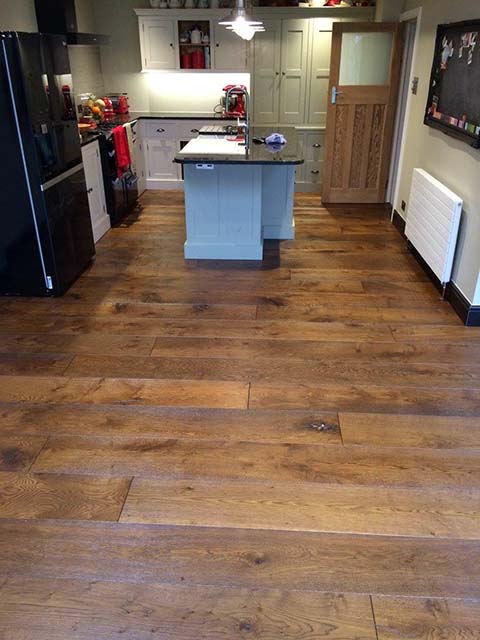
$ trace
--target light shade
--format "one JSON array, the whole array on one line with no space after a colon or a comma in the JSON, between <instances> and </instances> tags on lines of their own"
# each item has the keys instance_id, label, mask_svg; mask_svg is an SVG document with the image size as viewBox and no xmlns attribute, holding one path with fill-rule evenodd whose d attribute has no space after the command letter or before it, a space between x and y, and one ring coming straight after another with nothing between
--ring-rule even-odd
<instances>
[{"instance_id":1,"label":"light shade","mask_svg":"<svg viewBox=\"0 0 480 640\"><path fill-rule=\"evenodd\" d=\"M239 36L246 40L251 40L257 31L264 31L263 23L247 12L245 6L245 0L236 0L236 6L226 17L219 21L219 24L226 26L230 30L234 31Z\"/></svg>"}]
</instances>

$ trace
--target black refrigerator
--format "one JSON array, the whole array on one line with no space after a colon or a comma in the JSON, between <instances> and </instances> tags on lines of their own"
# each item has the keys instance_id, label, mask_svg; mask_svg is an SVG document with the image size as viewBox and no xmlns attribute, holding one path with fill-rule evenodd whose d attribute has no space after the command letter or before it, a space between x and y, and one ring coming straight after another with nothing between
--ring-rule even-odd
<instances>
[{"instance_id":1,"label":"black refrigerator","mask_svg":"<svg viewBox=\"0 0 480 640\"><path fill-rule=\"evenodd\" d=\"M24 295L31 296L62 295L88 265L95 252L76 116L71 100L72 84L67 46L64 37L30 33L2 32L0 36L0 165L2 169L0 181L0 295Z\"/></svg>"}]
</instances>

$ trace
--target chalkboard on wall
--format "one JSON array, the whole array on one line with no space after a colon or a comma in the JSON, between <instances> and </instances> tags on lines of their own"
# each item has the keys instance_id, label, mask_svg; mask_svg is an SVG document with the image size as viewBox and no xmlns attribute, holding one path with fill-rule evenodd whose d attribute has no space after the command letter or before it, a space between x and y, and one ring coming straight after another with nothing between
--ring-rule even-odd
<instances>
[{"instance_id":1,"label":"chalkboard on wall","mask_svg":"<svg viewBox=\"0 0 480 640\"><path fill-rule=\"evenodd\" d=\"M476 148L480 148L480 20L442 25L438 27L428 103L424 123L467 142Z\"/></svg>"}]
</instances>

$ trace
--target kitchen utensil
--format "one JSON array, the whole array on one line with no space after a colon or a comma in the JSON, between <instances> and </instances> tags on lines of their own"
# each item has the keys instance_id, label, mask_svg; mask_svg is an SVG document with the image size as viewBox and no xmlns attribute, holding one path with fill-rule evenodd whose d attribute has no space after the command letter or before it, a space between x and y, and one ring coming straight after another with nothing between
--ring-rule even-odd
<instances>
[{"instance_id":1,"label":"kitchen utensil","mask_svg":"<svg viewBox=\"0 0 480 640\"><path fill-rule=\"evenodd\" d=\"M205 63L204 54L203 50L197 50L192 52L192 68L197 69L201 69L205 68Z\"/></svg>"},{"instance_id":2,"label":"kitchen utensil","mask_svg":"<svg viewBox=\"0 0 480 640\"><path fill-rule=\"evenodd\" d=\"M188 69L192 68L192 54L190 53L182 53L181 56L181 68L184 69Z\"/></svg>"},{"instance_id":3,"label":"kitchen utensil","mask_svg":"<svg viewBox=\"0 0 480 640\"><path fill-rule=\"evenodd\" d=\"M200 30L198 26L194 26L192 30L190 35L190 39L192 44L201 44L204 36L203 32ZM203 58L203 53L202 56Z\"/></svg>"}]
</instances>

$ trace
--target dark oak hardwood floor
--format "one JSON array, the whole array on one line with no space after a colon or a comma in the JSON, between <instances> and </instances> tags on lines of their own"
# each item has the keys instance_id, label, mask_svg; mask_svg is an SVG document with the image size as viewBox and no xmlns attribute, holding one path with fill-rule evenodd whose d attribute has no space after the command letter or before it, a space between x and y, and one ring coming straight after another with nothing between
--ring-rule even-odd
<instances>
[{"instance_id":1,"label":"dark oak hardwood floor","mask_svg":"<svg viewBox=\"0 0 480 640\"><path fill-rule=\"evenodd\" d=\"M480 638L480 329L466 328L430 282L381 207L323 208L316 195L296 195L296 241L266 243L264 263L185 261L183 197L179 192L148 192L141 198L141 210L102 238L94 264L62 299L3 299L0 314L0 640L232 640L250 637L265 640L472 640Z\"/></svg>"}]
</instances>

